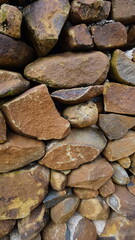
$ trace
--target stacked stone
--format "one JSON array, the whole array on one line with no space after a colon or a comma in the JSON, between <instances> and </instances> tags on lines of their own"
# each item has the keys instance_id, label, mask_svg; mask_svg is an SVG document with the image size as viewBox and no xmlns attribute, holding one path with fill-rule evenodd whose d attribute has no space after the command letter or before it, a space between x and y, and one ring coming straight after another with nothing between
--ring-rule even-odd
<instances>
[{"instance_id":1,"label":"stacked stone","mask_svg":"<svg viewBox=\"0 0 135 240\"><path fill-rule=\"evenodd\" d=\"M69 2L65 0L0 0L0 120L0 240L120 240L135 240L135 101L135 0L73 0Z\"/></svg>"}]
</instances>

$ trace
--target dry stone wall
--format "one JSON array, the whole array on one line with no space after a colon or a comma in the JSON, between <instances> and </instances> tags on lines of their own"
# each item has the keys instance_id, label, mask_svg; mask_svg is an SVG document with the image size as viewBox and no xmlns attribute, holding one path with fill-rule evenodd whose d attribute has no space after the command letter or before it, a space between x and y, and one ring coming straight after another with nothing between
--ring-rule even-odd
<instances>
[{"instance_id":1,"label":"dry stone wall","mask_svg":"<svg viewBox=\"0 0 135 240\"><path fill-rule=\"evenodd\" d=\"M135 240L135 92L135 0L129 0L30 0L0 0L0 240Z\"/></svg>"}]
</instances>

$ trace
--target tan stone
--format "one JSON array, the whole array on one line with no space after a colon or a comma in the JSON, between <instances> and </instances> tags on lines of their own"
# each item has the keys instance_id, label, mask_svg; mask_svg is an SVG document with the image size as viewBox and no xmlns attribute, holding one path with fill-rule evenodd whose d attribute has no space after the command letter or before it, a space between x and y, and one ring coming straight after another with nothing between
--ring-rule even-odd
<instances>
[{"instance_id":1,"label":"tan stone","mask_svg":"<svg viewBox=\"0 0 135 240\"><path fill-rule=\"evenodd\" d=\"M15 225L16 221L14 220L3 220L1 221L0 222L0 239L4 237L11 232L11 231Z\"/></svg>"},{"instance_id":2,"label":"tan stone","mask_svg":"<svg viewBox=\"0 0 135 240\"><path fill-rule=\"evenodd\" d=\"M50 212L51 218L56 224L64 223L70 219L70 218L75 212L78 207L79 203L79 198L78 198L75 196L71 197L70 197L66 199L65 199L56 205L57 206L52 207Z\"/></svg>"},{"instance_id":3,"label":"tan stone","mask_svg":"<svg viewBox=\"0 0 135 240\"><path fill-rule=\"evenodd\" d=\"M62 140L53 141L48 144L47 146L47 150L46 154L40 162L40 164L42 164L50 168L57 170L65 170L77 168L80 165L84 163L89 162L95 159L104 148L106 144L106 140L103 134L100 130L96 128L88 127L89 128L76 129L72 129L72 131L70 135Z\"/></svg>"},{"instance_id":4,"label":"tan stone","mask_svg":"<svg viewBox=\"0 0 135 240\"><path fill-rule=\"evenodd\" d=\"M91 101L87 102L89 103L83 103L76 105L67 107L63 112L63 117L67 119L70 122L71 126L80 128L87 127L91 125L95 125L98 119L98 110L96 104Z\"/></svg>"},{"instance_id":5,"label":"tan stone","mask_svg":"<svg viewBox=\"0 0 135 240\"><path fill-rule=\"evenodd\" d=\"M67 228L66 223L58 224L56 224L50 221L48 225L43 229L42 234L42 240L55 240L53 239L62 240L66 240L66 238Z\"/></svg>"},{"instance_id":6,"label":"tan stone","mask_svg":"<svg viewBox=\"0 0 135 240\"><path fill-rule=\"evenodd\" d=\"M69 11L70 7L68 0L53 0L53 2L48 1L44 0L39 0L34 3L27 6L24 9L23 13L24 19L26 26L27 33L37 52L39 56L44 56L54 47L57 42L62 28L68 16Z\"/></svg>"},{"instance_id":7,"label":"tan stone","mask_svg":"<svg viewBox=\"0 0 135 240\"><path fill-rule=\"evenodd\" d=\"M44 83L49 86L55 88L70 88L80 86L95 85L102 84L106 78L108 72L109 66L109 59L104 53L95 51L96 52L84 53L73 53L69 52L58 54L47 56L48 57L38 59L32 63L25 67L24 74L29 80L36 81Z\"/></svg>"},{"instance_id":8,"label":"tan stone","mask_svg":"<svg viewBox=\"0 0 135 240\"><path fill-rule=\"evenodd\" d=\"M128 184L130 180L128 175L125 169L118 163L113 163L112 166L114 170L114 172L112 178L114 182L120 185L124 185Z\"/></svg>"},{"instance_id":9,"label":"tan stone","mask_svg":"<svg viewBox=\"0 0 135 240\"><path fill-rule=\"evenodd\" d=\"M67 181L67 179L66 175L60 172L53 170L51 170L51 176L50 181L51 187L55 190L59 191L64 189L66 185Z\"/></svg>"},{"instance_id":10,"label":"tan stone","mask_svg":"<svg viewBox=\"0 0 135 240\"><path fill-rule=\"evenodd\" d=\"M99 122L98 122L100 127L104 132L109 139L111 140L115 139L119 139L123 137L126 133L127 135L128 130L134 126L135 126L135 118L133 117L125 116L118 114L99 114Z\"/></svg>"},{"instance_id":11,"label":"tan stone","mask_svg":"<svg viewBox=\"0 0 135 240\"><path fill-rule=\"evenodd\" d=\"M135 195L135 176L131 176L130 179L130 181L127 185L128 190L134 195Z\"/></svg>"},{"instance_id":12,"label":"tan stone","mask_svg":"<svg viewBox=\"0 0 135 240\"><path fill-rule=\"evenodd\" d=\"M125 24L134 22L135 20L135 4L134 0L112 0L112 19L117 20L115 21L119 21Z\"/></svg>"},{"instance_id":13,"label":"tan stone","mask_svg":"<svg viewBox=\"0 0 135 240\"><path fill-rule=\"evenodd\" d=\"M0 172L6 172L17 169L21 167L25 166L32 162L37 160L44 156L45 152L45 146L43 142L41 141L36 140L15 134L16 133L10 133L8 136L6 143L0 144L0 157L1 155L0 162Z\"/></svg>"},{"instance_id":14,"label":"tan stone","mask_svg":"<svg viewBox=\"0 0 135 240\"><path fill-rule=\"evenodd\" d=\"M17 7L6 4L2 4L0 10L0 33L2 33L15 38L20 38L21 36L21 28L22 18L22 14L20 10Z\"/></svg>"},{"instance_id":15,"label":"tan stone","mask_svg":"<svg viewBox=\"0 0 135 240\"><path fill-rule=\"evenodd\" d=\"M131 162L131 167L134 168L135 168L135 153L134 153L130 156Z\"/></svg>"},{"instance_id":16,"label":"tan stone","mask_svg":"<svg viewBox=\"0 0 135 240\"><path fill-rule=\"evenodd\" d=\"M64 137L70 133L70 125L68 121L61 117L57 110L56 109L54 104L45 85L40 85L26 91L26 92L19 96L17 98L10 101L2 106L2 109L8 121L11 128L15 131L19 133L37 138L40 140L59 139L63 138Z\"/></svg>"},{"instance_id":17,"label":"tan stone","mask_svg":"<svg viewBox=\"0 0 135 240\"><path fill-rule=\"evenodd\" d=\"M130 167L131 163L131 161L129 157L125 157L118 160L118 161L121 166L126 169L128 169Z\"/></svg>"},{"instance_id":18,"label":"tan stone","mask_svg":"<svg viewBox=\"0 0 135 240\"><path fill-rule=\"evenodd\" d=\"M129 130L127 134L122 138L117 140L111 141L109 141L105 148L103 152L103 154L109 161L113 161L118 160L124 157L127 157L135 152L135 131L131 130Z\"/></svg>"},{"instance_id":19,"label":"tan stone","mask_svg":"<svg viewBox=\"0 0 135 240\"><path fill-rule=\"evenodd\" d=\"M124 46L127 42L127 31L125 26L119 22L106 22L105 24L101 25L96 25L91 27L91 31L92 35L94 38L94 42L97 48L102 49L110 49Z\"/></svg>"},{"instance_id":20,"label":"tan stone","mask_svg":"<svg viewBox=\"0 0 135 240\"><path fill-rule=\"evenodd\" d=\"M98 191L97 190L85 189L78 188L77 190L77 188L73 188L73 190L76 196L80 199L87 199L94 198L98 196Z\"/></svg>"},{"instance_id":21,"label":"tan stone","mask_svg":"<svg viewBox=\"0 0 135 240\"><path fill-rule=\"evenodd\" d=\"M6 122L4 117L1 111L0 114L0 143L4 143L7 139L6 132Z\"/></svg>"},{"instance_id":22,"label":"tan stone","mask_svg":"<svg viewBox=\"0 0 135 240\"><path fill-rule=\"evenodd\" d=\"M79 213L83 215L85 217L91 220L105 220L109 217L109 213L110 213L109 207L106 203L101 197L96 197L98 198L86 199L81 200L81 202L78 209Z\"/></svg>"},{"instance_id":23,"label":"tan stone","mask_svg":"<svg viewBox=\"0 0 135 240\"><path fill-rule=\"evenodd\" d=\"M78 0L73 0L71 6L71 11L70 15L72 22L77 23L91 23L99 21L108 17L110 10L111 5L110 2L106 1L98 0L82 0L76 1Z\"/></svg>"},{"instance_id":24,"label":"tan stone","mask_svg":"<svg viewBox=\"0 0 135 240\"><path fill-rule=\"evenodd\" d=\"M71 171L71 172L68 176L68 181L67 185L71 187L88 189L97 190L108 181L113 174L113 169L111 165L103 158L102 157L98 157L98 158L90 163L85 164L81 166L77 169Z\"/></svg>"},{"instance_id":25,"label":"tan stone","mask_svg":"<svg viewBox=\"0 0 135 240\"><path fill-rule=\"evenodd\" d=\"M122 84L114 83L106 83L104 86L104 93L103 91L104 97L104 103L105 111L109 112L120 113L124 114L135 115L135 103L134 105L135 99L135 88L133 87Z\"/></svg>"},{"instance_id":26,"label":"tan stone","mask_svg":"<svg viewBox=\"0 0 135 240\"><path fill-rule=\"evenodd\" d=\"M102 94L103 92L103 86L101 85L95 85L97 86L92 86L76 88L68 89L63 89L52 92L51 97L59 102L66 104L75 104L85 102L97 96Z\"/></svg>"},{"instance_id":27,"label":"tan stone","mask_svg":"<svg viewBox=\"0 0 135 240\"><path fill-rule=\"evenodd\" d=\"M47 193L47 191L49 180L49 170L39 165L35 165L35 166L29 168L23 169L17 171L13 171L8 173L0 174L0 220L13 219L23 218L29 215L31 211L37 207L43 199Z\"/></svg>"},{"instance_id":28,"label":"tan stone","mask_svg":"<svg viewBox=\"0 0 135 240\"><path fill-rule=\"evenodd\" d=\"M113 183L111 179L110 179L102 186L101 187L99 190L100 195L104 197L106 197L112 194L113 192L114 194L115 189L115 185Z\"/></svg>"},{"instance_id":29,"label":"tan stone","mask_svg":"<svg viewBox=\"0 0 135 240\"><path fill-rule=\"evenodd\" d=\"M135 219L135 196L133 196L126 187L118 185L116 185L115 192L110 196L106 198L107 203L113 210L126 217L130 219Z\"/></svg>"}]
</instances>

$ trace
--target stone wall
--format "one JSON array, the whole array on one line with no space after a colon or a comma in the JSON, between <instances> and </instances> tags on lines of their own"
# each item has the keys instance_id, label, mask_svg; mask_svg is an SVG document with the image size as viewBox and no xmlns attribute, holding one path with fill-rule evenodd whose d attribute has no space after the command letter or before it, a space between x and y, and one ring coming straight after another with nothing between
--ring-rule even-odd
<instances>
[{"instance_id":1,"label":"stone wall","mask_svg":"<svg viewBox=\"0 0 135 240\"><path fill-rule=\"evenodd\" d=\"M0 0L0 120L0 240L135 240L135 92L135 0L74 0L70 1L66 0Z\"/></svg>"}]
</instances>

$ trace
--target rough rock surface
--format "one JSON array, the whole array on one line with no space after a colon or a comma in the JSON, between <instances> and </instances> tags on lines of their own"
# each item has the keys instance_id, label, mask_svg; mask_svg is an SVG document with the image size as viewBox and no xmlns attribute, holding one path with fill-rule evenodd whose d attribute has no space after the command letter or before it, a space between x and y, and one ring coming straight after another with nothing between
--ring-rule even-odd
<instances>
[{"instance_id":1,"label":"rough rock surface","mask_svg":"<svg viewBox=\"0 0 135 240\"><path fill-rule=\"evenodd\" d=\"M98 196L98 190L87 189L79 188L73 188L73 190L76 196L80 199L87 199L94 198Z\"/></svg>"},{"instance_id":2,"label":"rough rock surface","mask_svg":"<svg viewBox=\"0 0 135 240\"><path fill-rule=\"evenodd\" d=\"M66 236L70 236L68 234L66 223L58 224L56 224L50 221L48 225L43 229L42 234L42 239L45 240L55 240L53 239L62 240L66 240Z\"/></svg>"},{"instance_id":3,"label":"rough rock surface","mask_svg":"<svg viewBox=\"0 0 135 240\"><path fill-rule=\"evenodd\" d=\"M4 117L1 111L0 113L0 143L4 143L7 139L7 137L6 134L7 136L6 131L6 122Z\"/></svg>"},{"instance_id":4,"label":"rough rock surface","mask_svg":"<svg viewBox=\"0 0 135 240\"><path fill-rule=\"evenodd\" d=\"M135 195L135 176L131 176L130 179L130 181L127 185L128 190L134 195Z\"/></svg>"},{"instance_id":5,"label":"rough rock surface","mask_svg":"<svg viewBox=\"0 0 135 240\"><path fill-rule=\"evenodd\" d=\"M110 179L102 186L101 187L99 190L100 195L104 197L106 197L110 195L115 192L115 186L112 181L112 179Z\"/></svg>"},{"instance_id":6,"label":"rough rock surface","mask_svg":"<svg viewBox=\"0 0 135 240\"><path fill-rule=\"evenodd\" d=\"M64 173L53 170L51 170L50 182L51 186L54 190L60 191L64 189L66 185L67 181L67 178L65 174Z\"/></svg>"},{"instance_id":7,"label":"rough rock surface","mask_svg":"<svg viewBox=\"0 0 135 240\"><path fill-rule=\"evenodd\" d=\"M120 185L124 185L128 184L130 180L128 175L125 169L118 163L113 163L112 166L114 170L114 172L112 178L114 182Z\"/></svg>"},{"instance_id":8,"label":"rough rock surface","mask_svg":"<svg viewBox=\"0 0 135 240\"><path fill-rule=\"evenodd\" d=\"M16 220L1 220L0 223L0 239L4 237L8 234L10 234L8 233L12 230L16 223Z\"/></svg>"}]
</instances>

